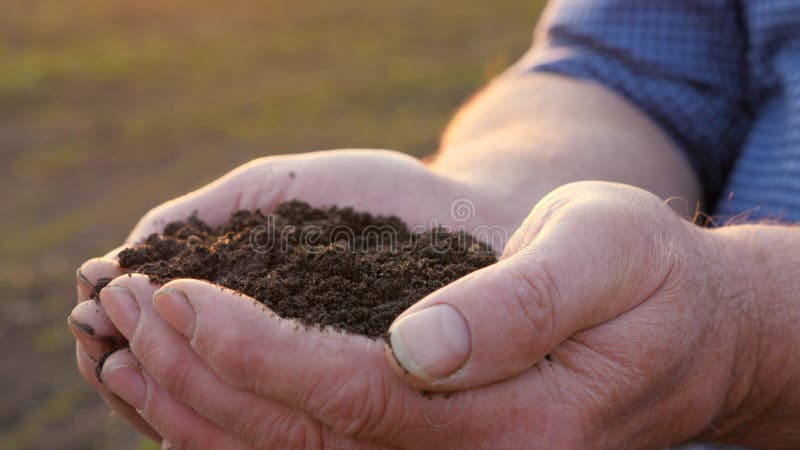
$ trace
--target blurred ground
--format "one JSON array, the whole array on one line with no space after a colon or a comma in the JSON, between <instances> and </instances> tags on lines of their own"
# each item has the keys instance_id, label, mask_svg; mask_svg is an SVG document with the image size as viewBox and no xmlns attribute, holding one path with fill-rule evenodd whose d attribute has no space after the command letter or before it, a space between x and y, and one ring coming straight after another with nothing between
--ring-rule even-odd
<instances>
[{"instance_id":1,"label":"blurred ground","mask_svg":"<svg viewBox=\"0 0 800 450\"><path fill-rule=\"evenodd\" d=\"M211 1L3 0L0 20L0 280L0 449L131 449L152 447L127 429L80 380L73 363L73 342L64 321L74 302L74 271L81 261L109 250L122 240L137 218L154 205L200 185L256 156L338 147L382 147L423 155L436 148L437 135L457 106L486 80L515 60L527 46L542 0L456 0L381 2L347 0L263 1L256 5L241 0Z\"/></svg>"}]
</instances>

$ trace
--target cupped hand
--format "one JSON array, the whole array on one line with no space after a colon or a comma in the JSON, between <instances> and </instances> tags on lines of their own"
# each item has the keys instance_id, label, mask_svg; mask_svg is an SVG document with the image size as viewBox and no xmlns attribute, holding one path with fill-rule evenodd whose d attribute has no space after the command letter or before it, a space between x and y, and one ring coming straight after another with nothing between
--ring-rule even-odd
<instances>
[{"instance_id":1,"label":"cupped hand","mask_svg":"<svg viewBox=\"0 0 800 450\"><path fill-rule=\"evenodd\" d=\"M652 448L685 442L707 432L735 401L737 352L738 322L717 294L714 272L717 244L711 234L677 217L660 199L640 189L611 183L585 182L563 186L542 200L510 241L500 262L461 279L426 297L394 322L388 347L382 341L328 330L309 329L280 318L245 296L196 280L176 280L157 290L144 276L118 277L100 295L103 309L131 347L108 356L100 375L106 387L139 413L139 417L180 448L254 448L372 446L376 445L418 448ZM445 392L422 395L420 389Z\"/></svg>"},{"instance_id":2,"label":"cupped hand","mask_svg":"<svg viewBox=\"0 0 800 450\"><path fill-rule=\"evenodd\" d=\"M487 223L498 224L491 215L495 205L489 192L476 190L447 176L435 173L418 160L396 152L377 150L338 150L297 155L261 158L238 168L207 186L154 208L141 219L126 240L125 245L137 243L152 233L161 231L166 223L184 219L194 213L201 219L212 225L223 223L233 211L240 209L270 211L281 202L292 199L301 199L315 206L345 205L376 214L391 214L399 216L412 226L452 225L462 227L469 232L478 224ZM104 387L95 373L96 366L110 352L126 345L125 337L113 325L97 302L88 301L92 295L92 287L100 278L113 278L125 273L118 265L113 252L105 257L88 260L78 271L78 304L67 321L78 341L77 356L79 369L86 381L98 390L109 405L127 419L139 430L156 439L159 434L146 424L135 410L126 405Z\"/></svg>"}]
</instances>

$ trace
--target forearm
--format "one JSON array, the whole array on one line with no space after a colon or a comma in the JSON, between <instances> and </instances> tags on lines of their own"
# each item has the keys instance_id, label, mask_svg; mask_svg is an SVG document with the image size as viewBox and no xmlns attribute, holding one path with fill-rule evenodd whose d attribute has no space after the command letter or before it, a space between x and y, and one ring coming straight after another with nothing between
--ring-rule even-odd
<instances>
[{"instance_id":1,"label":"forearm","mask_svg":"<svg viewBox=\"0 0 800 450\"><path fill-rule=\"evenodd\" d=\"M599 85L549 74L531 74L525 76L501 79L491 84L458 113L445 132L440 150L430 166L436 171L495 192L504 209L498 213L505 217L504 223L519 224L538 200L551 190L568 182L583 180L615 181L642 187L664 198L676 198L681 200L671 204L682 214L693 214L700 194L699 184L693 171L675 144L641 112L615 94Z\"/></svg>"},{"instance_id":2,"label":"forearm","mask_svg":"<svg viewBox=\"0 0 800 450\"><path fill-rule=\"evenodd\" d=\"M710 280L718 291L719 308L725 308L740 330L736 342L720 343L731 347L739 359L731 376L729 393L718 422L709 427L710 436L721 440L757 447L782 448L800 448L800 226L743 225L725 227L711 231L719 254L724 255L718 263L721 268Z\"/></svg>"}]
</instances>

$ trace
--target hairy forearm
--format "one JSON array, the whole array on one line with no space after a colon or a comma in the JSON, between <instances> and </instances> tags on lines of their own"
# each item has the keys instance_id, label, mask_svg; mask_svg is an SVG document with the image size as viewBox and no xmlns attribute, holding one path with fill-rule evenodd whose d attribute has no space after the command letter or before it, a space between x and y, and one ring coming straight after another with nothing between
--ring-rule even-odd
<instances>
[{"instance_id":1,"label":"hairy forearm","mask_svg":"<svg viewBox=\"0 0 800 450\"><path fill-rule=\"evenodd\" d=\"M681 214L692 215L701 192L695 174L674 143L642 113L620 97L599 85L550 74L530 74L522 76L502 78L492 83L458 113L444 134L441 147L431 165L435 171L493 191L500 203L498 214L504 218L503 223L519 224L538 200L554 188L573 181L588 180L616 181L644 188L664 198L676 199L672 204Z\"/></svg>"},{"instance_id":2,"label":"hairy forearm","mask_svg":"<svg viewBox=\"0 0 800 450\"><path fill-rule=\"evenodd\" d=\"M757 447L782 448L800 448L800 227L759 224L722 227L711 232L717 243L717 251L723 257L718 261L719 269L711 281L718 291L719 307L727 309L740 330L736 342L725 343L735 352L738 360L731 375L729 392L718 422L710 427L709 434L716 439Z\"/></svg>"}]
</instances>

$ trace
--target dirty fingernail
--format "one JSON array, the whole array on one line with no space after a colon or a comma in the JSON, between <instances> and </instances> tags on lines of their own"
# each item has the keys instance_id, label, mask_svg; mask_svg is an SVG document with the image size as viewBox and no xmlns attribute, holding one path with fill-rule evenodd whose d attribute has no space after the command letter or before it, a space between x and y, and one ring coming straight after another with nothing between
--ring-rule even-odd
<instances>
[{"instance_id":1,"label":"dirty fingernail","mask_svg":"<svg viewBox=\"0 0 800 450\"><path fill-rule=\"evenodd\" d=\"M136 328L138 322L140 311L139 306L132 292L126 286L111 285L104 288L100 293L100 300L104 310L113 323L125 337L130 338Z\"/></svg>"},{"instance_id":2,"label":"dirty fingernail","mask_svg":"<svg viewBox=\"0 0 800 450\"><path fill-rule=\"evenodd\" d=\"M92 353L91 357L97 358L102 351L99 347L99 343L95 338L93 328L89 325L77 321L71 316L69 316L67 321L69 326L68 327L72 334L83 347L89 350L85 352L88 356L90 351Z\"/></svg>"},{"instance_id":3,"label":"dirty fingernail","mask_svg":"<svg viewBox=\"0 0 800 450\"><path fill-rule=\"evenodd\" d=\"M125 345L125 342L114 336L102 335L98 334L93 326L77 320L71 315L67 319L69 329L73 335L84 348L86 353L93 358L97 359L104 353Z\"/></svg>"},{"instance_id":4,"label":"dirty fingernail","mask_svg":"<svg viewBox=\"0 0 800 450\"><path fill-rule=\"evenodd\" d=\"M158 290L154 294L154 306L157 312L175 329L185 336L191 339L194 334L195 322L195 312L184 290L172 287L166 287Z\"/></svg>"},{"instance_id":5,"label":"dirty fingernail","mask_svg":"<svg viewBox=\"0 0 800 450\"><path fill-rule=\"evenodd\" d=\"M390 344L399 363L414 376L426 381L433 381L450 375L463 366L469 357L470 347L470 336L467 322L458 310L448 304L441 304L420 310L402 318L390 328Z\"/></svg>"},{"instance_id":6,"label":"dirty fingernail","mask_svg":"<svg viewBox=\"0 0 800 450\"><path fill-rule=\"evenodd\" d=\"M79 335L80 336L92 337L95 335L94 330L92 326L81 322L76 320L71 314L67 319L70 330L72 330L75 337L80 339Z\"/></svg>"}]
</instances>

